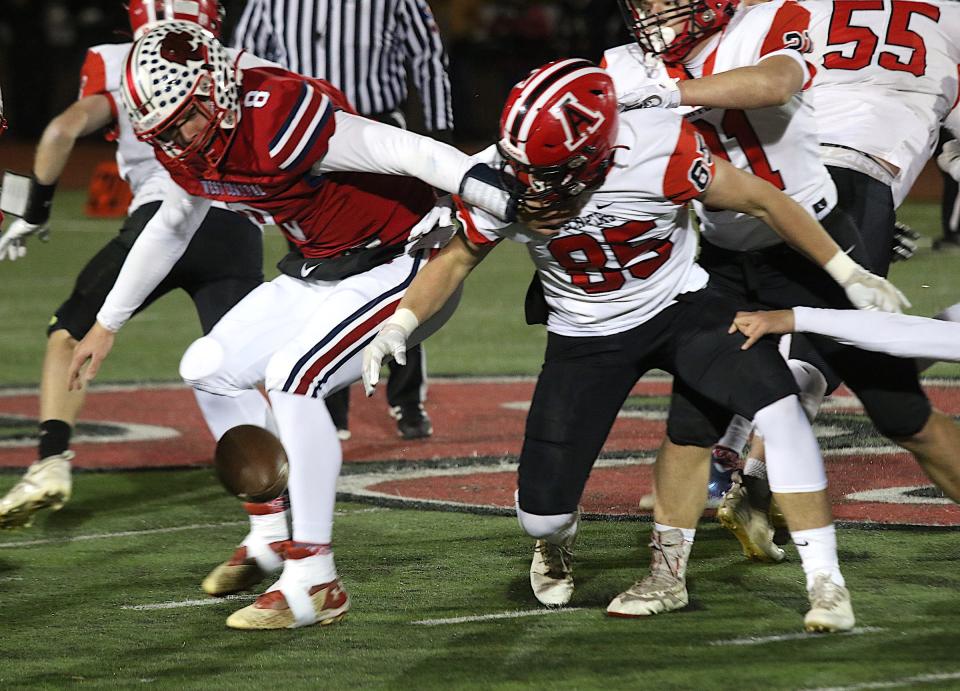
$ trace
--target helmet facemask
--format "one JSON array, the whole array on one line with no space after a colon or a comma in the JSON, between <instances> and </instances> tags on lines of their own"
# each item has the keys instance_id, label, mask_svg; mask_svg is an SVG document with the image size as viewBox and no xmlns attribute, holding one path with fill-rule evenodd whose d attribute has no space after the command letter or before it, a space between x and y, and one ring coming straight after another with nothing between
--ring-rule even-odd
<instances>
[{"instance_id":1,"label":"helmet facemask","mask_svg":"<svg viewBox=\"0 0 960 691\"><path fill-rule=\"evenodd\" d=\"M659 56L666 62L675 63L683 61L701 41L719 31L728 23L740 0L677 0L663 5L669 5L661 11L654 12L650 0L618 0L628 29L645 54Z\"/></svg>"},{"instance_id":2,"label":"helmet facemask","mask_svg":"<svg viewBox=\"0 0 960 691\"><path fill-rule=\"evenodd\" d=\"M515 155L511 155L509 144L501 141L497 145L498 151L504 160L502 171L506 173L506 165L527 190L519 201L522 205L531 210L543 209L565 203L574 198L596 189L602 185L613 159L612 151L604 158L598 156L598 147L590 146L585 147L578 153L562 163L543 166L534 166L521 162Z\"/></svg>"},{"instance_id":3,"label":"helmet facemask","mask_svg":"<svg viewBox=\"0 0 960 691\"><path fill-rule=\"evenodd\" d=\"M612 163L618 125L617 103L612 80L607 73L588 61L579 58L553 61L534 71L512 89L501 116L498 150L510 171L526 189L520 204L531 210L541 210L559 205L574 206L573 200L599 187L604 181Z\"/></svg>"},{"instance_id":4,"label":"helmet facemask","mask_svg":"<svg viewBox=\"0 0 960 691\"><path fill-rule=\"evenodd\" d=\"M204 30L192 23L167 21L161 23L136 42L128 57L122 80L123 100L138 138L151 144L166 157L200 170L216 168L224 156L235 133L240 114L236 69L223 47ZM185 144L180 136L180 127L198 113L202 115L205 125Z\"/></svg>"}]
</instances>

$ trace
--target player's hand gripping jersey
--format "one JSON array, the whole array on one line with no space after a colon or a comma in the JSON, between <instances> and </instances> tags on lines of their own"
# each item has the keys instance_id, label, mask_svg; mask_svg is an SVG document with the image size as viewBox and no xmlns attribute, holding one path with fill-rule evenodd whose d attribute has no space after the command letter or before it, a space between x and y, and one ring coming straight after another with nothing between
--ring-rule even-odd
<instances>
[{"instance_id":1,"label":"player's hand gripping jersey","mask_svg":"<svg viewBox=\"0 0 960 691\"><path fill-rule=\"evenodd\" d=\"M822 143L848 147L882 159L902 171L919 170L933 151L940 124L957 101L958 64L960 60L960 4L907 0L807 0L801 4L811 13L810 34L814 48L811 57L818 69L811 93ZM914 172L906 185L896 185L908 191L915 178ZM919 166L911 165L919 159Z\"/></svg>"},{"instance_id":2,"label":"player's hand gripping jersey","mask_svg":"<svg viewBox=\"0 0 960 691\"><path fill-rule=\"evenodd\" d=\"M461 206L458 214L470 241L479 246L489 245L505 238L525 243L541 277L549 310L548 329L554 333L571 336L606 335L625 331L646 321L674 303L678 294L699 290L707 284L707 275L694 261L698 244L687 214L687 202L705 190L712 180L714 167L701 135L671 112L653 109L625 112L620 119L615 160L602 186L592 194L577 217L565 222L556 234L546 235L516 224L505 227L484 213ZM482 155L490 160L497 156L493 147Z\"/></svg>"},{"instance_id":3,"label":"player's hand gripping jersey","mask_svg":"<svg viewBox=\"0 0 960 691\"><path fill-rule=\"evenodd\" d=\"M796 93L786 105L748 110L682 107L678 111L699 130L713 153L767 181L790 196L820 220L837 204L836 189L819 157L813 109L805 93ZM809 12L794 2L781 0L749 8L741 7L722 31L707 40L705 48L687 66L665 66L660 60L645 56L636 43L607 50L603 62L613 78L618 94L631 92L641 83L669 78L691 79L757 64L774 56L784 55L796 60L804 70L807 88L815 72L805 59L809 46L808 32ZM703 233L714 245L733 250L749 250L775 245L781 240L758 219L737 212L712 210L698 205L697 211L703 222Z\"/></svg>"}]
</instances>

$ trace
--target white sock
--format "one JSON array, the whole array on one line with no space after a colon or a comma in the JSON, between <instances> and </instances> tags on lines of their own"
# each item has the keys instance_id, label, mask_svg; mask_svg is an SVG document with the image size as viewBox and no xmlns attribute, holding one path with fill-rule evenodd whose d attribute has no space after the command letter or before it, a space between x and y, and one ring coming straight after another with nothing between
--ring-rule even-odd
<instances>
[{"instance_id":1,"label":"white sock","mask_svg":"<svg viewBox=\"0 0 960 691\"><path fill-rule=\"evenodd\" d=\"M219 440L227 430L239 425L248 424L259 426L276 433L276 428L268 402L259 391L254 389L246 390L236 396L217 395L194 388L195 396L204 418L215 440Z\"/></svg>"},{"instance_id":2,"label":"white sock","mask_svg":"<svg viewBox=\"0 0 960 691\"><path fill-rule=\"evenodd\" d=\"M268 393L289 463L288 489L293 520L293 539L298 542L321 544L331 544L337 480L342 462L342 451L335 427L322 399L274 391Z\"/></svg>"},{"instance_id":3,"label":"white sock","mask_svg":"<svg viewBox=\"0 0 960 691\"><path fill-rule=\"evenodd\" d=\"M726 447L741 455L753 431L753 422L739 415L735 415L731 420L722 438L718 441L718 445Z\"/></svg>"},{"instance_id":4,"label":"white sock","mask_svg":"<svg viewBox=\"0 0 960 691\"><path fill-rule=\"evenodd\" d=\"M799 553L806 578L807 588L812 587L816 575L822 573L828 573L832 581L838 585L845 586L845 581L839 567L835 527L832 523L826 527L791 532L791 537Z\"/></svg>"},{"instance_id":5,"label":"white sock","mask_svg":"<svg viewBox=\"0 0 960 691\"><path fill-rule=\"evenodd\" d=\"M766 464L764 460L752 457L748 457L745 463L743 472L744 476L753 477L759 479L767 479Z\"/></svg>"},{"instance_id":6,"label":"white sock","mask_svg":"<svg viewBox=\"0 0 960 691\"><path fill-rule=\"evenodd\" d=\"M654 529L658 532L663 532L671 530L680 530L683 536L684 542L693 543L695 539L696 528L678 528L654 522Z\"/></svg>"}]
</instances>

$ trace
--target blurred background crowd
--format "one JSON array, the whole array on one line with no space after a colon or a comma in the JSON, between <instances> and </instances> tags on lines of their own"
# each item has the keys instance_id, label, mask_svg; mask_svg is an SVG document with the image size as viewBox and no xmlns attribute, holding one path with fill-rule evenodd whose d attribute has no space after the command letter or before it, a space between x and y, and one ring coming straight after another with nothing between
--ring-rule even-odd
<instances>
[{"instance_id":1,"label":"blurred background crowd","mask_svg":"<svg viewBox=\"0 0 960 691\"><path fill-rule=\"evenodd\" d=\"M598 61L605 47L628 41L615 1L605 0L430 0L449 57L457 142L490 141L495 132L500 106L510 86L531 69L557 56L581 56ZM47 122L76 98L79 72L87 46L129 40L126 12L120 0L3 0L0 16L0 75L11 138L37 139ZM222 0L226 11L225 38L230 36L247 0Z\"/></svg>"}]
</instances>

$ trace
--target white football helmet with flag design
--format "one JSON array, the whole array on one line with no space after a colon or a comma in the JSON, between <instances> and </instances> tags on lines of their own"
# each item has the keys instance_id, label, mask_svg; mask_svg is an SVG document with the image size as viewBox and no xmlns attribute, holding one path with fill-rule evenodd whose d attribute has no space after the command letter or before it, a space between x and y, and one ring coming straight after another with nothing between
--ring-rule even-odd
<instances>
[{"instance_id":1,"label":"white football helmet with flag design","mask_svg":"<svg viewBox=\"0 0 960 691\"><path fill-rule=\"evenodd\" d=\"M208 32L195 23L183 21L162 21L135 42L127 58L121 80L123 103L138 138L151 144L168 157L187 162L197 158L205 165L215 167L226 151L240 118L239 90L236 65L222 45ZM201 133L185 146L178 144L175 134L181 123L197 112L201 113L207 122Z\"/></svg>"}]
</instances>

